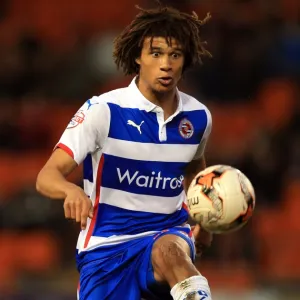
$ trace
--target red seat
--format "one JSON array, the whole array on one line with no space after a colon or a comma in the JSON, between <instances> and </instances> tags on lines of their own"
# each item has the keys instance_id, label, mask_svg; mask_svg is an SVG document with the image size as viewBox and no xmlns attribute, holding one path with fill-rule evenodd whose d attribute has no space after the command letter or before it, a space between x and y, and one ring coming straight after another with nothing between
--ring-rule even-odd
<instances>
[{"instance_id":1,"label":"red seat","mask_svg":"<svg viewBox=\"0 0 300 300\"><path fill-rule=\"evenodd\" d=\"M210 262L200 261L199 263L195 263L198 269L207 279L212 290L217 289L224 289L228 290L232 289L236 291L240 291L252 289L254 286L254 274L249 265L245 264L245 262L236 263L221 267L218 263L214 262Z\"/></svg>"},{"instance_id":2,"label":"red seat","mask_svg":"<svg viewBox=\"0 0 300 300\"><path fill-rule=\"evenodd\" d=\"M36 231L31 233L25 234L21 234L18 238L18 247L15 251L17 265L20 269L28 271L37 272L48 271L55 267L59 262L59 246L55 236L48 232L44 231Z\"/></svg>"}]
</instances>

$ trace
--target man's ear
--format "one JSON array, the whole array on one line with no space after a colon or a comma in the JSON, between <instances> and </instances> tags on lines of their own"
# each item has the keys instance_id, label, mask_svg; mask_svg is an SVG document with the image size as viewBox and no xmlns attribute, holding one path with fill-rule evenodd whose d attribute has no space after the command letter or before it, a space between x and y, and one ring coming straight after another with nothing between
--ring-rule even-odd
<instances>
[{"instance_id":1,"label":"man's ear","mask_svg":"<svg viewBox=\"0 0 300 300\"><path fill-rule=\"evenodd\" d=\"M139 56L138 58L135 59L135 61L139 66L141 64L141 60Z\"/></svg>"}]
</instances>

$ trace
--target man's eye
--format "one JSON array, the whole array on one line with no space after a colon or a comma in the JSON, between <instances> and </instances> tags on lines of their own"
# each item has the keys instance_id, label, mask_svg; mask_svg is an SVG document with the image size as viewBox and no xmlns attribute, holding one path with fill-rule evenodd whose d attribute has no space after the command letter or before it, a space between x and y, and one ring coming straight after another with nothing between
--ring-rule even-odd
<instances>
[{"instance_id":1,"label":"man's eye","mask_svg":"<svg viewBox=\"0 0 300 300\"><path fill-rule=\"evenodd\" d=\"M160 53L156 52L153 52L152 55L154 57L159 57Z\"/></svg>"}]
</instances>

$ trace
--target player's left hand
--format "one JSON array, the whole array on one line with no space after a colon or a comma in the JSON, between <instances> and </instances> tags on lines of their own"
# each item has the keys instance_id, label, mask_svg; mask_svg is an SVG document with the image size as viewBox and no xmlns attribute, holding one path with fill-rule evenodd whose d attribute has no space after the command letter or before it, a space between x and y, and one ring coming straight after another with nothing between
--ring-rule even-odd
<instances>
[{"instance_id":1,"label":"player's left hand","mask_svg":"<svg viewBox=\"0 0 300 300\"><path fill-rule=\"evenodd\" d=\"M194 225L196 226L192 226L192 229L195 240L196 255L197 257L201 257L202 253L208 248L210 247L213 239L213 235L210 233L201 228L199 224Z\"/></svg>"}]
</instances>

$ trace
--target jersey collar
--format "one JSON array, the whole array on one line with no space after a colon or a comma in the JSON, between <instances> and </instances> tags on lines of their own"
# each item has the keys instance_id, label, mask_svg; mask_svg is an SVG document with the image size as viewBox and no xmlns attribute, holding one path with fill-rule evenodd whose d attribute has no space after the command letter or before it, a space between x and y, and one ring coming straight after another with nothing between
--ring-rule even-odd
<instances>
[{"instance_id":1,"label":"jersey collar","mask_svg":"<svg viewBox=\"0 0 300 300\"><path fill-rule=\"evenodd\" d=\"M136 82L137 76L135 76L131 82L129 86L131 92L134 97L134 101L138 101L139 106L141 106L146 112L150 112L154 110L159 107L150 101L141 93L136 84ZM174 115L176 115L182 111L183 109L182 99L181 99L179 91L177 87L176 88L176 96L179 101L178 100L178 105Z\"/></svg>"}]
</instances>

